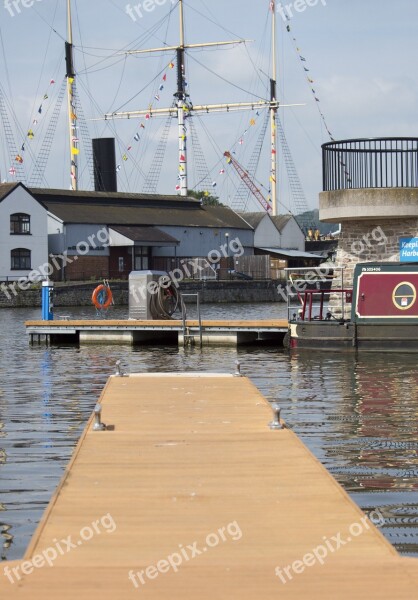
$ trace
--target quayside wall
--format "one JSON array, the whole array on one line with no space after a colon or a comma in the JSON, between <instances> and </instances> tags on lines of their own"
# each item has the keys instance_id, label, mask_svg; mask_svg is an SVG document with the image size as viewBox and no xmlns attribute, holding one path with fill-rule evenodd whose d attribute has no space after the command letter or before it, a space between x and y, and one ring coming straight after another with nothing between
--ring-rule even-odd
<instances>
[{"instance_id":1,"label":"quayside wall","mask_svg":"<svg viewBox=\"0 0 418 600\"><path fill-rule=\"evenodd\" d=\"M285 282L269 280L271 281L225 281L188 282L180 284L180 291L187 293L200 293L200 303L228 303L247 302L251 303L264 302L283 302L283 297L278 292L278 286L285 286ZM97 283L83 283L77 284L55 286L54 293L54 308L67 307L88 306L92 305L91 299L92 293ZM17 294L9 291L10 299L0 288L0 308L6 308L25 307L29 308L41 306L41 288L23 291L16 288ZM111 283L115 306L128 306L128 282Z\"/></svg>"}]
</instances>

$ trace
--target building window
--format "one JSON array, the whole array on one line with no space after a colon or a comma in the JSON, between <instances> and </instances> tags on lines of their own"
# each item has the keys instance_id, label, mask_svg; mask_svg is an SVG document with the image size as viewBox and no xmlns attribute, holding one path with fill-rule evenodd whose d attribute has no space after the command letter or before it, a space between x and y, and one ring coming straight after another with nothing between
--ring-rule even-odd
<instances>
[{"instance_id":1,"label":"building window","mask_svg":"<svg viewBox=\"0 0 418 600\"><path fill-rule=\"evenodd\" d=\"M30 235L30 215L22 213L15 213L10 216L10 234L15 235Z\"/></svg>"},{"instance_id":2,"label":"building window","mask_svg":"<svg viewBox=\"0 0 418 600\"><path fill-rule=\"evenodd\" d=\"M31 251L27 249L22 248L18 248L11 251L11 270L31 270Z\"/></svg>"},{"instance_id":3,"label":"building window","mask_svg":"<svg viewBox=\"0 0 418 600\"><path fill-rule=\"evenodd\" d=\"M134 249L134 268L136 271L143 270L149 270L149 248L145 247L135 246Z\"/></svg>"}]
</instances>

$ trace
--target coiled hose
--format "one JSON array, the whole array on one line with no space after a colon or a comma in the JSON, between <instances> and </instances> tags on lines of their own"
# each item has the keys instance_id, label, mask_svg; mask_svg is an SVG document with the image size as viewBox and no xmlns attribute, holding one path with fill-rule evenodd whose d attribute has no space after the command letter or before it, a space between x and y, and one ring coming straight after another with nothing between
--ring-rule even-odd
<instances>
[{"instance_id":1,"label":"coiled hose","mask_svg":"<svg viewBox=\"0 0 418 600\"><path fill-rule=\"evenodd\" d=\"M172 319L172 316L182 302L181 294L175 286L171 285L166 289L159 285L157 291L153 294L151 294L150 305L151 313L154 319L163 320L167 320Z\"/></svg>"}]
</instances>

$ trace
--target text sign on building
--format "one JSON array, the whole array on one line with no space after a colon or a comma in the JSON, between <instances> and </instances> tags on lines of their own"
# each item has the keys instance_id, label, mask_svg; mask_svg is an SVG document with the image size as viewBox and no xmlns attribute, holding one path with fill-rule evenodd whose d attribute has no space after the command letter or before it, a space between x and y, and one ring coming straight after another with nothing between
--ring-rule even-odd
<instances>
[{"instance_id":1,"label":"text sign on building","mask_svg":"<svg viewBox=\"0 0 418 600\"><path fill-rule=\"evenodd\" d=\"M412 238L400 238L400 262L418 262L418 237Z\"/></svg>"}]
</instances>

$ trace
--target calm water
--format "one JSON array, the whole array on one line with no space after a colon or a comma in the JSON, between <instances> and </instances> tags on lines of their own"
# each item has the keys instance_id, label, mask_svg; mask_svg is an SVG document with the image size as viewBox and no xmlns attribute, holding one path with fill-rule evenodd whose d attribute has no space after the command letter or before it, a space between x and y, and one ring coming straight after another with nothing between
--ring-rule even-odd
<instances>
[{"instance_id":1,"label":"calm water","mask_svg":"<svg viewBox=\"0 0 418 600\"><path fill-rule=\"evenodd\" d=\"M233 372L236 358L241 360L243 373L250 377L267 398L280 401L285 419L365 511L379 507L385 519L383 532L401 553L418 556L418 371L414 355L361 354L357 355L311 352L291 355L275 348L215 349L184 349L155 347L137 348L102 346L59 348L29 347L23 324L26 319L39 317L39 310L0 310L1 334L0 359L0 538L2 559L20 559L62 474L76 442L109 374L113 373L115 361L121 359L125 370L133 372L166 371L206 371ZM274 304L266 305L202 306L203 318L219 317L262 318L284 316L284 306ZM57 313L94 317L94 311L87 308L79 311L63 309ZM115 316L126 316L126 309L115 309Z\"/></svg>"}]
</instances>

